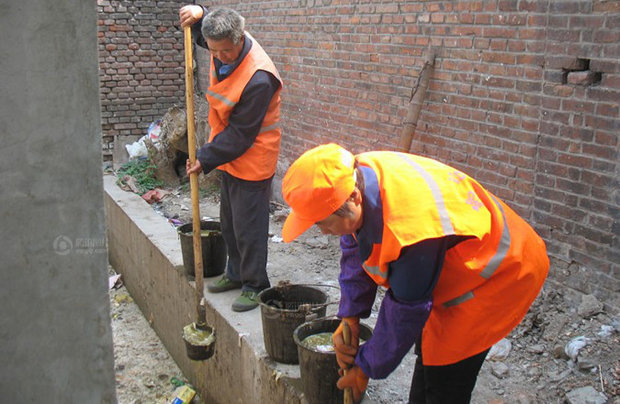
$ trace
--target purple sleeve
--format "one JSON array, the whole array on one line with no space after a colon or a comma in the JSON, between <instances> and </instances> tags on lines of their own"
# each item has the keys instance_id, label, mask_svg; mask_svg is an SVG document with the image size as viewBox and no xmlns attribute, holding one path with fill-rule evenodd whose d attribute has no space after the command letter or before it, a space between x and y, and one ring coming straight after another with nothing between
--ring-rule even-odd
<instances>
[{"instance_id":1,"label":"purple sleeve","mask_svg":"<svg viewBox=\"0 0 620 404\"><path fill-rule=\"evenodd\" d=\"M400 363L420 334L430 313L432 305L432 298L411 302L398 301L393 296L391 290L388 290L382 302L376 325L371 338L361 346L355 360L355 364L361 368L367 376L373 379L381 379L387 377Z\"/></svg>"},{"instance_id":2,"label":"purple sleeve","mask_svg":"<svg viewBox=\"0 0 620 404\"><path fill-rule=\"evenodd\" d=\"M341 269L339 277L339 281L341 290L341 296L338 314L339 317L358 317L367 318L370 314L373 302L375 298L377 287L376 283L367 275L363 268L359 253L359 247L356 240L350 235L341 236L340 243L342 254L340 262Z\"/></svg>"}]
</instances>

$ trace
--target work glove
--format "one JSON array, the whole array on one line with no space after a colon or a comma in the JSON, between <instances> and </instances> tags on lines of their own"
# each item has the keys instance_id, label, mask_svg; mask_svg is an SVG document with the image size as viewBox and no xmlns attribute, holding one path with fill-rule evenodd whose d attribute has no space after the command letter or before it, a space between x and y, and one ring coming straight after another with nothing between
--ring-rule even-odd
<instances>
[{"instance_id":1,"label":"work glove","mask_svg":"<svg viewBox=\"0 0 620 404\"><path fill-rule=\"evenodd\" d=\"M344 317L336 330L333 334L332 338L337 361L340 368L345 369L353 365L359 344L359 317ZM344 342L343 331L343 323L346 321L349 326L351 333L351 344L347 346Z\"/></svg>"},{"instance_id":2,"label":"work glove","mask_svg":"<svg viewBox=\"0 0 620 404\"><path fill-rule=\"evenodd\" d=\"M340 376L341 376L337 382L337 388L343 390L346 388L352 388L353 398L354 402L358 403L361 399L364 392L367 386L369 379L360 367L354 366L346 371L346 374L344 374L344 369L340 369L339 372Z\"/></svg>"}]
</instances>

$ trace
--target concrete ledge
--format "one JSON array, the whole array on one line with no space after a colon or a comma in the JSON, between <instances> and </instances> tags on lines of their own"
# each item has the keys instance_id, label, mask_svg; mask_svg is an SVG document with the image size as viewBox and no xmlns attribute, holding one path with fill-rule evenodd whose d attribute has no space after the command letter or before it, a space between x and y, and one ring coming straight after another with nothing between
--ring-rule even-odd
<instances>
[{"instance_id":1,"label":"concrete ledge","mask_svg":"<svg viewBox=\"0 0 620 404\"><path fill-rule=\"evenodd\" d=\"M204 292L207 303L207 322L216 329L216 354L208 361L196 362L187 358L181 333L183 327L194 320L194 283L189 280L184 271L180 246L176 231L165 218L159 215L139 196L119 189L114 176L104 176L106 220L109 256L110 262L121 275L128 290L184 374L198 390L204 402L223 403L261 402L304 403L298 366L278 364L269 358L264 348L260 309L244 313L235 313L229 308L239 291L231 291L215 295Z\"/></svg>"}]
</instances>

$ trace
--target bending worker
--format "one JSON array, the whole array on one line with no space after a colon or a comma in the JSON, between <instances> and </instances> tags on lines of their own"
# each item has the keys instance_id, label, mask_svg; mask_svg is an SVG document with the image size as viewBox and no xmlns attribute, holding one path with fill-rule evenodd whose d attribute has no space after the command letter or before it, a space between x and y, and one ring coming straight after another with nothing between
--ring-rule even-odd
<instances>
[{"instance_id":1,"label":"bending worker","mask_svg":"<svg viewBox=\"0 0 620 404\"><path fill-rule=\"evenodd\" d=\"M338 365L349 371L336 382L339 388L351 387L356 400L360 399L370 378L381 379L392 373L415 342L417 356L409 398L412 403L468 403L480 369L491 346L507 335L522 319L541 289L548 271L549 264L544 242L526 222L504 203L463 172L428 158L396 152L368 152L355 156L338 145L328 144L309 150L293 163L285 175L282 186L283 197L292 209L283 227L282 235L285 242L290 242L315 224L326 234L339 235L342 253L340 274L341 298L338 314L351 327L353 344L344 345L342 335L342 323L333 336ZM387 288L372 337L358 348L359 319L369 317L378 285Z\"/></svg>"},{"instance_id":2,"label":"bending worker","mask_svg":"<svg viewBox=\"0 0 620 404\"><path fill-rule=\"evenodd\" d=\"M182 27L190 25L197 44L210 50L209 85L206 96L209 103L208 120L210 127L209 141L197 151L197 159L193 167L187 160L187 173L208 173L216 168L222 172L221 183L220 217L222 233L229 253L225 276L206 287L212 294L233 289L241 289L241 294L232 304L233 311L246 311L257 307L256 295L270 285L266 269L268 247L269 205L271 186L279 152L281 134L279 126L281 79L272 61L257 41L244 30L244 18L235 11L227 8L208 10L198 5L188 5L181 8L179 13Z\"/></svg>"}]
</instances>

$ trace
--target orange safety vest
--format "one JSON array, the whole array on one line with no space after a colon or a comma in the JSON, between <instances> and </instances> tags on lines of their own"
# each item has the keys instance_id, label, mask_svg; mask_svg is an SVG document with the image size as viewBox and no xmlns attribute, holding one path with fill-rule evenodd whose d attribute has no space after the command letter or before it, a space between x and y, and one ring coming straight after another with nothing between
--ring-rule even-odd
<instances>
[{"instance_id":1,"label":"orange safety vest","mask_svg":"<svg viewBox=\"0 0 620 404\"><path fill-rule=\"evenodd\" d=\"M259 133L253 145L242 155L236 159L217 168L241 179L255 181L267 179L274 175L278 158L281 136L281 132L278 125L280 108L282 81L274 64L258 42L246 32L246 36L252 40L252 48L237 67L227 78L220 82L217 78L213 56L211 56L210 85L206 93L206 97L209 104L209 114L208 119L211 130L209 138L209 143L228 126L228 119L234 108L240 100L241 94L252 77L258 70L264 70L274 75L281 84L271 100Z\"/></svg>"},{"instance_id":2,"label":"orange safety vest","mask_svg":"<svg viewBox=\"0 0 620 404\"><path fill-rule=\"evenodd\" d=\"M384 223L382 243L374 245L370 256L363 264L365 271L379 285L388 287L388 264L398 259L402 248L424 240L452 235L474 237L461 242L447 251L440 276L433 292L433 307L422 333L422 354L424 365L449 365L484 351L504 337L522 320L541 289L548 272L549 263L544 242L529 225L505 204L464 173L434 160L409 154L388 152L368 152L355 157L361 165L371 167L377 175L383 208Z\"/></svg>"}]
</instances>

